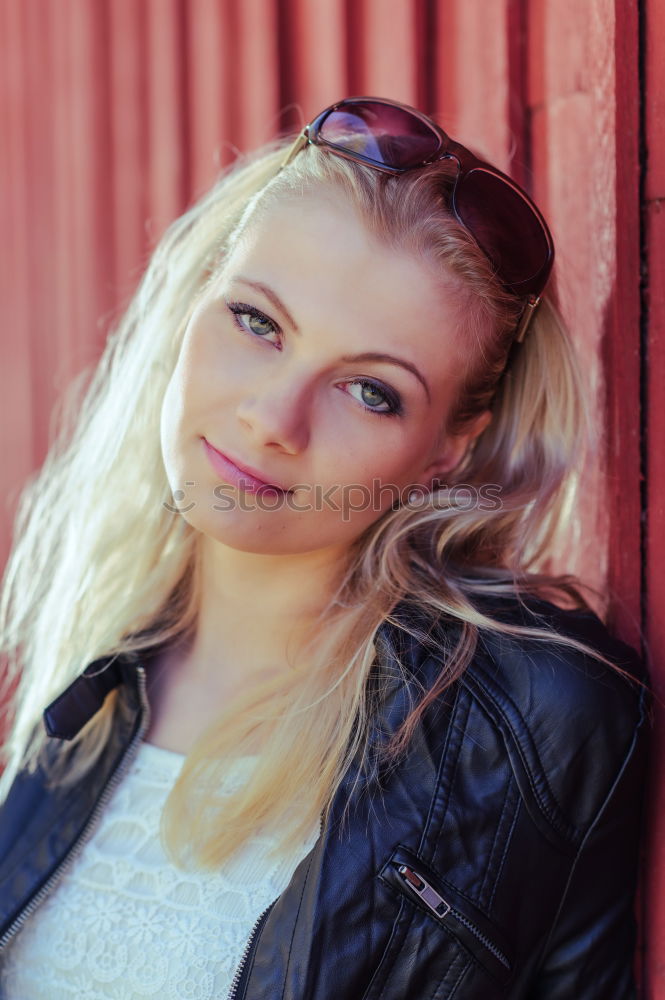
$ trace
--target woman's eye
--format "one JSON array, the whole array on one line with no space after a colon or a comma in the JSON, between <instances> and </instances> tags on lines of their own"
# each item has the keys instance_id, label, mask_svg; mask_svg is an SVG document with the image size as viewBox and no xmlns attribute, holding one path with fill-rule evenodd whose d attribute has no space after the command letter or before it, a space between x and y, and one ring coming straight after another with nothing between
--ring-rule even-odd
<instances>
[{"instance_id":1,"label":"woman's eye","mask_svg":"<svg viewBox=\"0 0 665 1000\"><path fill-rule=\"evenodd\" d=\"M398 398L375 383L368 380L357 380L347 384L350 388L359 390L358 394L353 394L365 407L368 411L380 415L392 416L401 413L401 404Z\"/></svg>"},{"instance_id":2,"label":"woman's eye","mask_svg":"<svg viewBox=\"0 0 665 1000\"><path fill-rule=\"evenodd\" d=\"M402 405L398 396L368 379L358 379L346 384L351 388L359 390L357 395L352 393L367 411L382 416L392 416L402 414ZM270 334L281 335L281 329L262 312L252 305L240 302L226 302L227 307L232 314L236 325L245 333L259 339L267 339ZM270 343L276 343L271 338Z\"/></svg>"},{"instance_id":3,"label":"woman's eye","mask_svg":"<svg viewBox=\"0 0 665 1000\"><path fill-rule=\"evenodd\" d=\"M279 335L281 331L267 316L253 306L243 303L227 303L228 308L234 317L234 321L239 328L249 334L262 339L268 339L268 335L274 333Z\"/></svg>"}]
</instances>

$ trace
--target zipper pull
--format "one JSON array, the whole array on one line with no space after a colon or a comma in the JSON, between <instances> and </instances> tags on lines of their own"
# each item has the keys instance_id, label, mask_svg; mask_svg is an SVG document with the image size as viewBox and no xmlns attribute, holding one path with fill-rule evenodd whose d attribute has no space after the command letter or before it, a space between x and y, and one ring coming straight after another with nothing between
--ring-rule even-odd
<instances>
[{"instance_id":1,"label":"zipper pull","mask_svg":"<svg viewBox=\"0 0 665 1000\"><path fill-rule=\"evenodd\" d=\"M423 878L406 865L400 864L397 870L407 884L438 917L444 917L451 911L451 905L446 902Z\"/></svg>"}]
</instances>

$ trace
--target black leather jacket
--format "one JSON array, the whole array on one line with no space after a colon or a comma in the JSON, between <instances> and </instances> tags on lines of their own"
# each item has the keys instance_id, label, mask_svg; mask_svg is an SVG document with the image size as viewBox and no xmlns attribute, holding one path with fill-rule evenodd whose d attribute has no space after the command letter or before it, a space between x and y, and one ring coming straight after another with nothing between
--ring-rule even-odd
<instances>
[{"instance_id":1,"label":"black leather jacket","mask_svg":"<svg viewBox=\"0 0 665 1000\"><path fill-rule=\"evenodd\" d=\"M356 772L350 772L335 800L332 818L282 894L256 922L230 994L237 1000L518 1000L625 1000L635 996L632 961L636 930L633 911L647 746L649 694L608 668L562 646L483 636L465 675L429 708L410 745L410 752L396 767L368 769L353 796L350 816L342 827L338 822ZM111 687L120 686L112 733L97 767L74 789L46 791L41 772L19 774L0 812L0 946L4 947L54 886L91 831L148 725L145 675L150 659L131 656L96 662L82 675L49 707L44 716L52 734L44 753L67 753L69 738L96 712ZM644 680L644 666L630 647L612 638L595 614L561 611L546 602L529 603L559 630L583 640ZM398 649L416 679L430 686L441 668L442 659L386 622L379 631L377 661L389 675ZM405 716L414 692L392 674L393 681L376 724L375 739L384 739ZM513 604L504 619L535 623Z\"/></svg>"}]
</instances>

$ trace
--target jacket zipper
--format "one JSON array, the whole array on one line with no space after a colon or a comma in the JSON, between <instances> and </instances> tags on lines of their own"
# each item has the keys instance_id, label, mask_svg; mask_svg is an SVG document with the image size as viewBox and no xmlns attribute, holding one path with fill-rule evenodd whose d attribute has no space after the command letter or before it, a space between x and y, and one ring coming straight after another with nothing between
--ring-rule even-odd
<instances>
[{"instance_id":1,"label":"jacket zipper","mask_svg":"<svg viewBox=\"0 0 665 1000\"><path fill-rule=\"evenodd\" d=\"M443 898L427 881L422 875L411 867L400 863L395 863L402 881L413 893L417 895L428 908L437 918L442 919L451 914L467 928L497 959L506 969L510 970L511 966L507 958L467 917Z\"/></svg>"},{"instance_id":2,"label":"jacket zipper","mask_svg":"<svg viewBox=\"0 0 665 1000\"><path fill-rule=\"evenodd\" d=\"M0 939L0 951L6 945L54 888L62 876L71 865L89 839L100 815L113 792L128 769L135 755L133 751L142 738L149 725L150 709L146 694L145 668L138 663L137 668L139 694L142 710L142 717L140 726L127 748L120 762L110 777L97 803L89 817L77 841L73 844L68 853L41 888L27 903Z\"/></svg>"},{"instance_id":3,"label":"jacket zipper","mask_svg":"<svg viewBox=\"0 0 665 1000\"><path fill-rule=\"evenodd\" d=\"M238 1000L237 992L242 978L245 966L254 942L254 940L267 915L274 905L277 900L273 900L263 911L256 920L245 946L244 951L237 968L226 1000ZM320 817L319 836L321 836L323 828L323 812Z\"/></svg>"},{"instance_id":4,"label":"jacket zipper","mask_svg":"<svg viewBox=\"0 0 665 1000\"><path fill-rule=\"evenodd\" d=\"M236 1000L238 987L255 937L260 926L261 926L275 902L274 900L262 912L255 922L248 939L242 956L239 964L236 970L228 995L227 1000Z\"/></svg>"}]
</instances>

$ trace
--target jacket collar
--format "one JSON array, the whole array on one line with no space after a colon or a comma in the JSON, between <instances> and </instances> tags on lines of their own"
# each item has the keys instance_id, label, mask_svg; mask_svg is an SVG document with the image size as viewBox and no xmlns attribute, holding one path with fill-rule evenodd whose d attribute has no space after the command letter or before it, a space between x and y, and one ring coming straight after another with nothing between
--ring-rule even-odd
<instances>
[{"instance_id":1,"label":"jacket collar","mask_svg":"<svg viewBox=\"0 0 665 1000\"><path fill-rule=\"evenodd\" d=\"M101 709L108 694L122 683L136 684L136 666L142 657L135 653L129 653L103 657L91 662L85 669L43 712L44 724L48 735L68 741L74 739L86 723Z\"/></svg>"}]
</instances>

